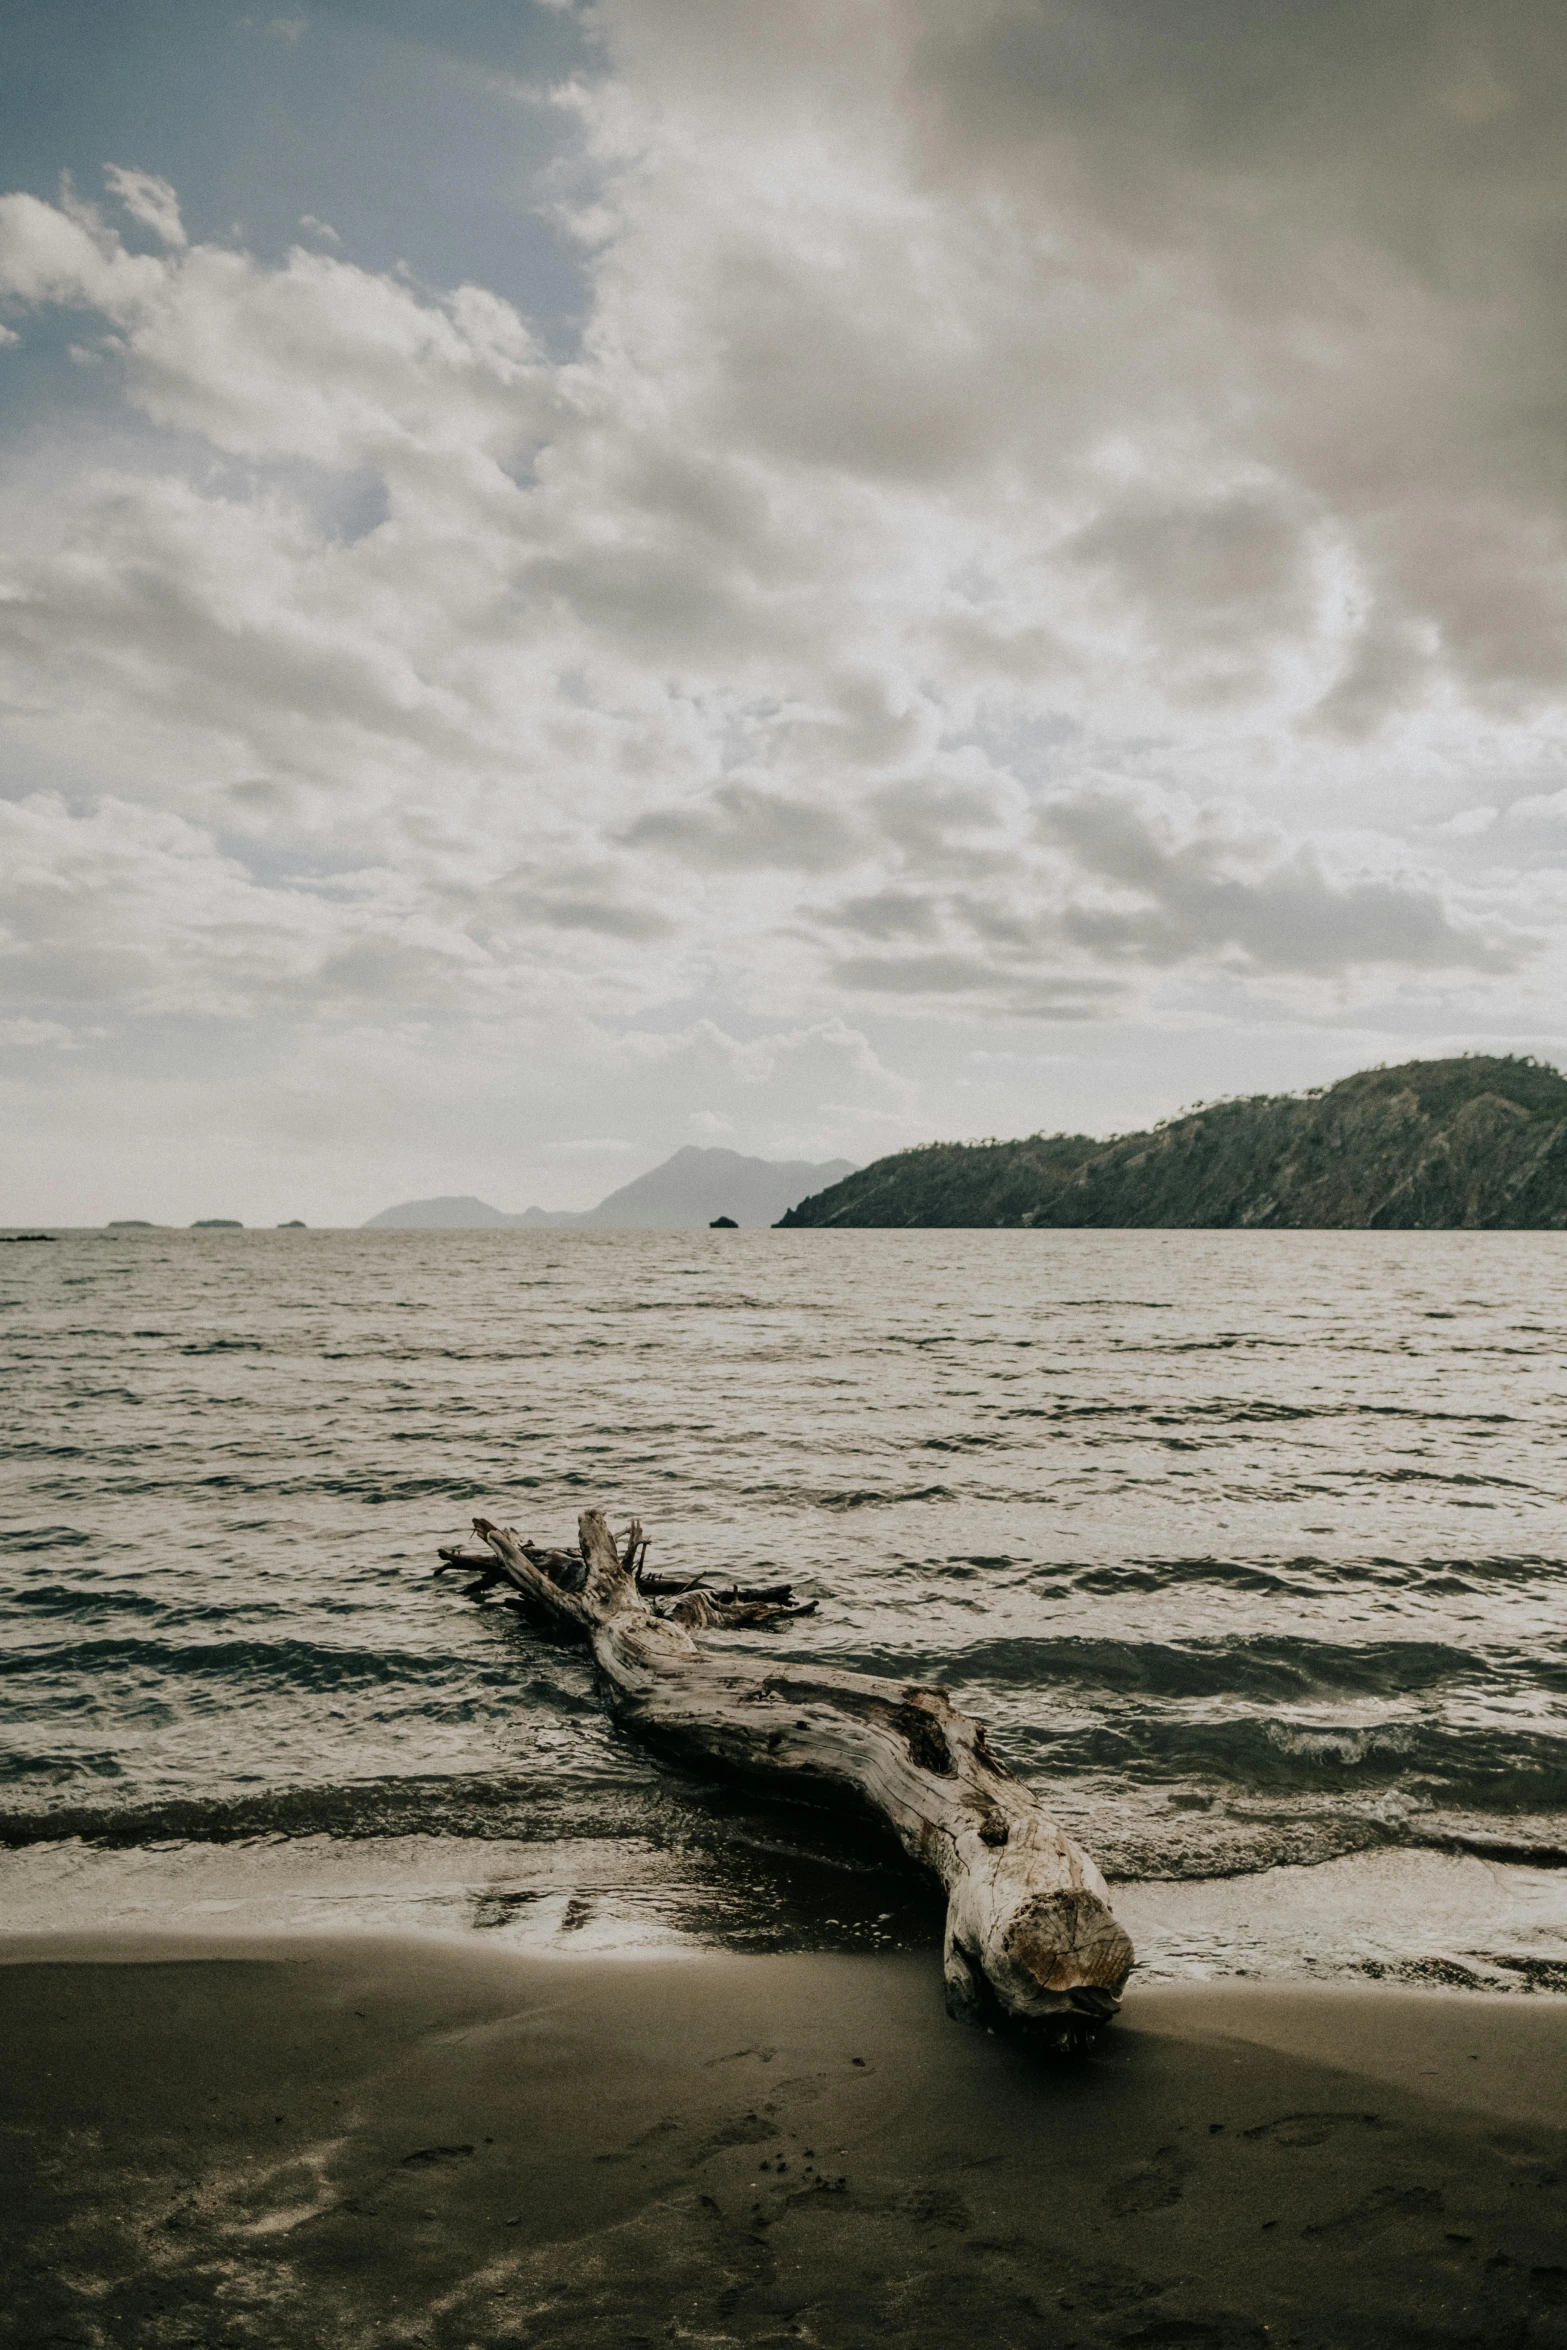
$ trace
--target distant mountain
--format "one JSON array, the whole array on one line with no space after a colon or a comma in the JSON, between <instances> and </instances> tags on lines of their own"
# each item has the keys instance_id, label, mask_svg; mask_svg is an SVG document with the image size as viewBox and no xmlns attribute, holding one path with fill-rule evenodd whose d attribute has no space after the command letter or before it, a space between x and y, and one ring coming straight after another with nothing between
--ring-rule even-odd
<instances>
[{"instance_id":1,"label":"distant mountain","mask_svg":"<svg viewBox=\"0 0 1567 2350\"><path fill-rule=\"evenodd\" d=\"M854 1172L853 1163L842 1159L821 1163L768 1161L723 1149L686 1146L659 1166L616 1190L592 1209L580 1212L549 1212L533 1206L519 1214L507 1214L468 1194L403 1203L368 1219L366 1228L443 1229L522 1228L704 1228L723 1215L745 1228L774 1225L806 1193L832 1185Z\"/></svg>"},{"instance_id":2,"label":"distant mountain","mask_svg":"<svg viewBox=\"0 0 1567 2350\"><path fill-rule=\"evenodd\" d=\"M801 1203L779 1220L785 1227L1212 1227L1413 1229L1567 1229L1567 1077L1529 1058L1466 1056L1369 1070L1302 1096L1256 1096L1211 1104L1148 1131L1104 1141L1080 1135L1034 1136L1020 1141L930 1145L883 1158Z\"/></svg>"},{"instance_id":3,"label":"distant mountain","mask_svg":"<svg viewBox=\"0 0 1567 2350\"><path fill-rule=\"evenodd\" d=\"M842 1159L823 1163L767 1161L723 1149L686 1146L658 1167L613 1192L595 1208L572 1220L590 1226L647 1227L707 1226L716 1215L730 1215L739 1227L771 1226L809 1192L853 1174L853 1163Z\"/></svg>"},{"instance_id":4,"label":"distant mountain","mask_svg":"<svg viewBox=\"0 0 1567 2350\"><path fill-rule=\"evenodd\" d=\"M404 1203L381 1212L366 1221L364 1228L454 1229L505 1227L538 1220L539 1211L530 1210L525 1217L507 1215L472 1195L449 1195Z\"/></svg>"}]
</instances>

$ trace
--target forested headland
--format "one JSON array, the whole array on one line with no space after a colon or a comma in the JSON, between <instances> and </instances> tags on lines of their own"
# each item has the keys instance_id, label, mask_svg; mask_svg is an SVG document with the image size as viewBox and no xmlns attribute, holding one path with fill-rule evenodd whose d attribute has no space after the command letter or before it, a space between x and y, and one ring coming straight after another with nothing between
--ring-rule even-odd
<instances>
[{"instance_id":1,"label":"forested headland","mask_svg":"<svg viewBox=\"0 0 1567 2350\"><path fill-rule=\"evenodd\" d=\"M1304 1094L1237 1098L1211 1103L1145 1131L1112 1138L1040 1133L1020 1140L930 1144L884 1157L796 1206L780 1220L782 1227L1149 1227L1417 1229L1567 1229L1567 1077L1529 1057L1476 1055L1374 1068Z\"/></svg>"}]
</instances>

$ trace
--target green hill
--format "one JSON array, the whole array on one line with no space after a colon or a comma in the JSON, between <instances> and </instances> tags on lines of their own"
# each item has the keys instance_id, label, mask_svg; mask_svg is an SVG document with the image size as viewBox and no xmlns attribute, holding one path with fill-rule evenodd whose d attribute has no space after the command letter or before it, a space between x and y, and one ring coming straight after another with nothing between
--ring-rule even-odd
<instances>
[{"instance_id":1,"label":"green hill","mask_svg":"<svg viewBox=\"0 0 1567 2350\"><path fill-rule=\"evenodd\" d=\"M796 1206L780 1220L783 1226L1225 1227L1407 1229L1567 1229L1567 1077L1530 1058L1467 1056L1368 1070L1306 1095L1256 1096L1210 1104L1153 1129L1104 1141L1078 1135L1036 1136L1013 1142L928 1145L881 1159Z\"/></svg>"}]
</instances>

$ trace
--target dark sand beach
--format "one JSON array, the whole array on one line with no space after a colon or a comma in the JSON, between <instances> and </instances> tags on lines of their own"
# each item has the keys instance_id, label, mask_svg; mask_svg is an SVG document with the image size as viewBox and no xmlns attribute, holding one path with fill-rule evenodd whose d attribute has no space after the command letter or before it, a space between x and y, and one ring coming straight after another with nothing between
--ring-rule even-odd
<instances>
[{"instance_id":1,"label":"dark sand beach","mask_svg":"<svg viewBox=\"0 0 1567 2350\"><path fill-rule=\"evenodd\" d=\"M222 1939L13 1937L3 1986L6 2291L0 2339L28 2350L289 2344L295 2350L522 2344L719 2344L1242 2345L1567 2344L1567 2001L1405 1992L1199 1986L1138 1991L1092 2057L1066 2065L946 2021L930 1957L702 1957L681 1961L540 1961L434 1939Z\"/></svg>"}]
</instances>

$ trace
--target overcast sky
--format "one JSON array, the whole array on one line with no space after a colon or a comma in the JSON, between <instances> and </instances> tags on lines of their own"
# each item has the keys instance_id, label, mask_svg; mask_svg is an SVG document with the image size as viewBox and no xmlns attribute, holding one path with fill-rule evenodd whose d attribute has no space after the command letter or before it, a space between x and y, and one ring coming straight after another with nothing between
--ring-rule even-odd
<instances>
[{"instance_id":1,"label":"overcast sky","mask_svg":"<svg viewBox=\"0 0 1567 2350\"><path fill-rule=\"evenodd\" d=\"M1555 0L491 0L338 0L242 12L216 0L8 0L0 24L0 1068L6 1137L0 1220L360 1218L404 1196L474 1190L502 1207L586 1205L684 1142L860 1161L923 1138L1135 1125L1215 1094L1316 1084L1371 1061L1478 1048L1567 1057L1567 171L1567 17Z\"/></svg>"}]
</instances>

